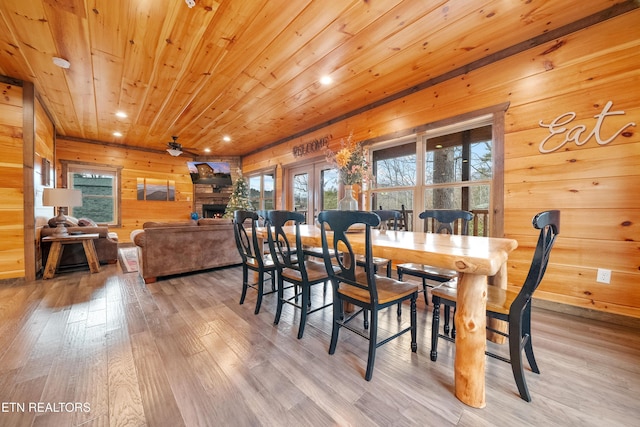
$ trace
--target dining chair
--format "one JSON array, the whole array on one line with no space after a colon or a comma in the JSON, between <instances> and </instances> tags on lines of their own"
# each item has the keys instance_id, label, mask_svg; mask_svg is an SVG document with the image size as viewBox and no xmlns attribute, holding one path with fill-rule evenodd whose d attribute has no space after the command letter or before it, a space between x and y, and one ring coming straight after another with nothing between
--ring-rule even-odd
<instances>
[{"instance_id":1,"label":"dining chair","mask_svg":"<svg viewBox=\"0 0 640 427\"><path fill-rule=\"evenodd\" d=\"M259 313L263 296L275 292L275 277L277 268L271 256L263 253L262 246L257 237L256 233L251 233L250 237L245 226L245 221L249 220L251 228L255 229L258 225L259 216L256 212L241 210L236 210L234 213L234 232L237 248L240 254L242 260L243 286L240 300L240 304L244 303L248 288L252 288L257 290L257 296L256 305L254 313ZM271 291L265 293L264 288L265 275L269 276L271 283ZM249 270L259 274L255 283L249 281Z\"/></svg>"},{"instance_id":2,"label":"dining chair","mask_svg":"<svg viewBox=\"0 0 640 427\"><path fill-rule=\"evenodd\" d=\"M467 235L469 221L473 220L473 215L470 211L461 210L439 209L430 209L424 211L419 214L419 218L424 220L424 231L438 233ZM404 275L408 275L420 278L422 281L422 291L424 295L425 304L428 305L427 287L431 287L435 286L428 281L440 283L447 282L457 277L458 273L454 270L445 269L422 264L410 263L406 263L397 265L397 272L399 280L403 280ZM444 310L445 330L445 334L449 333L449 327L450 309ZM398 308L398 316L402 315L400 305ZM455 322L452 331L452 335L455 336Z\"/></svg>"},{"instance_id":3,"label":"dining chair","mask_svg":"<svg viewBox=\"0 0 640 427\"><path fill-rule=\"evenodd\" d=\"M333 293L333 314L332 333L329 354L335 354L340 328L345 328L369 340L368 360L365 375L366 380L371 381L377 348L407 332L411 332L411 350L416 353L416 303L418 286L383 276L374 273L371 228L380 225L380 217L373 212L355 211L322 211L319 215L324 262L332 283ZM396 333L378 341L378 311L409 299L411 309L410 326L404 328ZM362 233L347 233L348 228L355 224L364 224L365 269L356 268L355 255L349 236L362 235ZM354 326L349 323L364 311L369 311L371 315L371 322L368 333ZM346 316L344 309L345 302L361 308ZM328 230L332 230L332 237L328 234ZM343 252L343 256L336 255Z\"/></svg>"},{"instance_id":4,"label":"dining chair","mask_svg":"<svg viewBox=\"0 0 640 427\"><path fill-rule=\"evenodd\" d=\"M274 322L277 326L280 320L283 304L289 304L300 310L300 321L297 335L298 339L303 337L306 321L308 315L331 306L331 302L316 308L311 309L311 289L314 285L324 283L329 280L328 274L323 261L317 261L306 256L302 248L300 232L300 225L306 222L302 213L280 210L274 210L267 213L267 232L269 249L278 270L277 293L278 293L277 306ZM295 242L290 242L284 230L284 226L291 222L295 227ZM284 297L284 290L294 288L294 296ZM284 282L289 282L291 286L284 288ZM303 299L298 303L300 295Z\"/></svg>"},{"instance_id":5,"label":"dining chair","mask_svg":"<svg viewBox=\"0 0 640 427\"><path fill-rule=\"evenodd\" d=\"M540 212L532 219L533 227L540 230L538 240L528 274L520 290L504 289L494 286L488 286L487 292L486 311L488 317L508 322L508 334L487 326L488 330L509 338L509 358L485 351L488 356L510 363L516 384L520 395L523 400L530 402L531 398L525 379L522 352L524 350L529 366L534 373L540 374L533 352L531 333L531 306L532 296L543 278L548 264L550 253L559 232L560 220L560 211L556 210ZM431 348L430 357L432 361L437 361L437 351L438 337L454 342L453 338L439 334L439 308L441 303L456 307L457 299L457 293L455 288L444 286L432 289L433 313Z\"/></svg>"},{"instance_id":6,"label":"dining chair","mask_svg":"<svg viewBox=\"0 0 640 427\"><path fill-rule=\"evenodd\" d=\"M377 214L381 220L379 228L386 230L391 225L391 230L397 230L399 221L402 219L401 213L396 210L376 210L371 211ZM384 268L386 272L387 277L391 277L392 273L392 260L390 259L379 257L373 257L374 265L374 272L377 273L380 268ZM361 254L356 254L356 262L358 266L365 267L365 256Z\"/></svg>"}]
</instances>

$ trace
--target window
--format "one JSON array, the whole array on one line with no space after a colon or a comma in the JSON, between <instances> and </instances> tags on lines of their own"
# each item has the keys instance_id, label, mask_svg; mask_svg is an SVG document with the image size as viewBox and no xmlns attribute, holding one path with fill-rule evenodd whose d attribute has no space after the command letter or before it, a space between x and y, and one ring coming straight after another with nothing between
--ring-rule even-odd
<instances>
[{"instance_id":1,"label":"window","mask_svg":"<svg viewBox=\"0 0 640 427\"><path fill-rule=\"evenodd\" d=\"M249 198L252 206L258 210L264 209L265 210L271 210L275 208L275 175L273 171L263 173L249 176Z\"/></svg>"},{"instance_id":2,"label":"window","mask_svg":"<svg viewBox=\"0 0 640 427\"><path fill-rule=\"evenodd\" d=\"M77 218L86 217L101 225L120 226L120 204L119 195L120 169L108 166L63 162L63 170L67 187L81 190L83 203L82 207L72 207L69 214Z\"/></svg>"},{"instance_id":3,"label":"window","mask_svg":"<svg viewBox=\"0 0 640 427\"><path fill-rule=\"evenodd\" d=\"M425 190L429 196L425 197L425 208L446 209L488 209L490 201L490 187L492 176L492 127L489 125L447 134L426 139L425 168Z\"/></svg>"},{"instance_id":4,"label":"window","mask_svg":"<svg viewBox=\"0 0 640 427\"><path fill-rule=\"evenodd\" d=\"M399 141L388 147L379 149L372 152L372 167L376 182L376 186L372 198L372 209L395 209L400 210L404 207L407 211L413 209L413 194L416 183L416 138L414 134L409 141Z\"/></svg>"},{"instance_id":5,"label":"window","mask_svg":"<svg viewBox=\"0 0 640 427\"><path fill-rule=\"evenodd\" d=\"M505 102L482 110L424 125L415 129L416 133L392 140L381 139L371 146L371 162L376 182L368 192L371 202L370 209L405 209L410 229L422 230L422 222L412 216L414 212L418 213L426 209L465 209L473 212L475 217L470 233L482 235L503 236L502 216L504 200L504 181L502 160L504 156L504 113L509 106Z\"/></svg>"}]
</instances>

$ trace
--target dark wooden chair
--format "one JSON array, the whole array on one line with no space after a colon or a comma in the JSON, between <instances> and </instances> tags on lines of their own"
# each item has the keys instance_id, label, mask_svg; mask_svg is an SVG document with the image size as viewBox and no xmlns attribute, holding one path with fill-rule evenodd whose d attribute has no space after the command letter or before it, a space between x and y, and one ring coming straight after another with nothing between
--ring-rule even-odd
<instances>
[{"instance_id":1,"label":"dark wooden chair","mask_svg":"<svg viewBox=\"0 0 640 427\"><path fill-rule=\"evenodd\" d=\"M425 232L468 235L468 223L474 218L471 212L463 210L434 209L424 211L419 214L419 218L424 220L424 228ZM422 264L410 263L406 263L397 265L397 272L399 280L403 279L404 275L408 275L420 278L422 281L422 291L424 295L425 304L428 305L427 287L434 287L429 281L439 283L447 282L457 277L458 273L454 270L445 269ZM449 334L449 309L444 311L445 323L445 333ZM398 308L398 316L402 315L400 305ZM455 324L452 333L455 337Z\"/></svg>"},{"instance_id":2,"label":"dark wooden chair","mask_svg":"<svg viewBox=\"0 0 640 427\"><path fill-rule=\"evenodd\" d=\"M508 289L503 289L493 286L488 286L487 299L487 316L508 322L508 334L492 328L486 328L509 339L509 359L487 351L487 355L511 364L514 377L521 398L528 402L532 400L525 380L522 353L523 349L532 371L539 374L540 372L534 357L531 334L531 304L532 296L543 278L547 267L551 250L559 232L560 218L560 211L552 210L539 213L533 219L533 226L540 231L538 240L528 274L522 287L518 292ZM432 290L433 310L431 360L436 361L438 337L454 342L454 338L439 334L439 308L441 303L456 307L457 299L457 289L443 286Z\"/></svg>"},{"instance_id":3,"label":"dark wooden chair","mask_svg":"<svg viewBox=\"0 0 640 427\"><path fill-rule=\"evenodd\" d=\"M240 300L240 304L244 303L248 288L252 288L257 290L257 297L255 310L255 314L259 313L263 296L275 292L275 277L277 268L272 258L267 254L263 254L262 247L255 233L249 236L245 227L245 222L249 220L251 228L257 227L259 217L256 212L238 210L234 212L234 230L236 245L242 259L243 281L243 286ZM271 281L271 291L265 293L264 288L265 275L268 275ZM257 282L253 283L249 278L249 270L258 274Z\"/></svg>"},{"instance_id":4,"label":"dark wooden chair","mask_svg":"<svg viewBox=\"0 0 640 427\"><path fill-rule=\"evenodd\" d=\"M339 330L343 327L369 340L368 359L365 378L368 382L372 377L376 351L378 347L407 332L411 331L411 350L416 353L416 302L418 287L414 285L383 276L374 273L371 237L371 228L380 225L380 218L375 213L359 211L324 211L319 214L324 261L326 269L332 282L333 294L333 325L329 354L334 354L337 345ZM399 303L410 299L411 315L411 325L382 340L378 341L378 311ZM365 269L356 268L355 255L346 230L354 224L365 224ZM371 323L368 334L349 323L363 310L371 312ZM345 302L361 308L346 316L343 307ZM327 227L332 231L332 242L329 241ZM343 257L335 255L343 252Z\"/></svg>"},{"instance_id":5,"label":"dark wooden chair","mask_svg":"<svg viewBox=\"0 0 640 427\"><path fill-rule=\"evenodd\" d=\"M388 229L390 226L392 230L397 230L399 221L401 221L402 217L400 212L396 210L375 210L371 212L375 212L379 217L381 221L379 228L384 229ZM375 272L376 274L380 268L384 268L386 272L387 277L391 277L392 271L392 260L390 259L379 257L373 257ZM360 254L356 256L356 262L358 266L365 267L365 256Z\"/></svg>"},{"instance_id":6,"label":"dark wooden chair","mask_svg":"<svg viewBox=\"0 0 640 427\"><path fill-rule=\"evenodd\" d=\"M269 249L278 270L278 282L277 286L278 298L277 307L274 324L278 324L281 316L283 304L289 304L301 310L300 320L297 338L302 338L306 323L307 315L331 306L331 302L312 310L311 305L311 289L313 285L326 283L329 278L323 262L310 259L303 253L300 235L300 225L305 222L304 215L297 212L275 210L267 212L267 230ZM288 222L295 225L296 232L295 242L290 242L285 233L283 228ZM290 297L284 297L284 289L294 288L294 295ZM291 286L284 288L284 282L289 282ZM300 295L303 299L298 303Z\"/></svg>"}]
</instances>

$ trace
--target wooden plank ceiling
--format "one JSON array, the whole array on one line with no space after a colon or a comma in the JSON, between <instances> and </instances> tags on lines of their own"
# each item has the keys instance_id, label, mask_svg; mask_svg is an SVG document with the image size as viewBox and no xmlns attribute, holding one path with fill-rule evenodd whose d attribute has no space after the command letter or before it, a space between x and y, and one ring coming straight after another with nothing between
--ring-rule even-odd
<instances>
[{"instance_id":1,"label":"wooden plank ceiling","mask_svg":"<svg viewBox=\"0 0 640 427\"><path fill-rule=\"evenodd\" d=\"M173 134L190 151L204 155L204 148L211 148L211 155L244 155L314 127L490 55L623 2L611 0L550 0L546 1L464 0L195 0L196 6L190 9L184 0L1 0L0 5L0 74L34 83L62 136L163 150ZM72 63L68 70L56 67L51 60L55 55ZM334 84L323 87L318 79L324 74L332 76ZM116 110L128 113L124 120L115 116ZM231 142L221 140L229 134ZM117 130L123 137L112 136Z\"/></svg>"}]
</instances>

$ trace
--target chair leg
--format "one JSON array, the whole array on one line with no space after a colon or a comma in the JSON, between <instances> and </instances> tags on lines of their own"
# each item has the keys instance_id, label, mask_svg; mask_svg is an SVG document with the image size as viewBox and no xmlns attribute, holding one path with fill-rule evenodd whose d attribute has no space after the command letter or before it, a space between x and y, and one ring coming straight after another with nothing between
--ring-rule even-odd
<instances>
[{"instance_id":1,"label":"chair leg","mask_svg":"<svg viewBox=\"0 0 640 427\"><path fill-rule=\"evenodd\" d=\"M391 278L392 276L392 263L390 259L389 262L388 261L386 269L387 273L387 277Z\"/></svg>"},{"instance_id":2,"label":"chair leg","mask_svg":"<svg viewBox=\"0 0 640 427\"><path fill-rule=\"evenodd\" d=\"M338 298L336 292L334 292L333 307L333 319L332 332L329 350L329 354L334 354L336 348L339 332L340 326L340 322L343 317L343 301Z\"/></svg>"},{"instance_id":3,"label":"chair leg","mask_svg":"<svg viewBox=\"0 0 640 427\"><path fill-rule=\"evenodd\" d=\"M369 328L368 314L368 310L364 309L363 310L363 327L365 330Z\"/></svg>"},{"instance_id":4,"label":"chair leg","mask_svg":"<svg viewBox=\"0 0 640 427\"><path fill-rule=\"evenodd\" d=\"M417 320L416 305L417 293L414 293L410 301L410 305L411 337L411 348L413 353L417 352L417 326L416 328Z\"/></svg>"},{"instance_id":5,"label":"chair leg","mask_svg":"<svg viewBox=\"0 0 640 427\"><path fill-rule=\"evenodd\" d=\"M402 304L400 301L397 305L397 316L400 317L401 317L402 311ZM397 269L398 279L400 281L402 281L403 274L403 270L399 268Z\"/></svg>"},{"instance_id":6,"label":"chair leg","mask_svg":"<svg viewBox=\"0 0 640 427\"><path fill-rule=\"evenodd\" d=\"M458 307L454 307L453 309L452 324L451 334L451 338L455 339L456 335L455 316L457 308Z\"/></svg>"},{"instance_id":7,"label":"chair leg","mask_svg":"<svg viewBox=\"0 0 640 427\"><path fill-rule=\"evenodd\" d=\"M258 314L260 310L261 306L262 299L264 291L264 272L261 270L258 275L258 288L256 304L254 314Z\"/></svg>"},{"instance_id":8,"label":"chair leg","mask_svg":"<svg viewBox=\"0 0 640 427\"><path fill-rule=\"evenodd\" d=\"M377 345L377 339L378 319L377 310L373 309L375 310L371 310L371 325L369 337L369 348L367 366L365 376L365 380L370 381L372 377L375 360L375 357Z\"/></svg>"},{"instance_id":9,"label":"chair leg","mask_svg":"<svg viewBox=\"0 0 640 427\"><path fill-rule=\"evenodd\" d=\"M432 297L433 308L432 327L431 346L430 357L432 361L437 361L437 346L438 342L439 322L440 298L436 296Z\"/></svg>"},{"instance_id":10,"label":"chair leg","mask_svg":"<svg viewBox=\"0 0 640 427\"><path fill-rule=\"evenodd\" d=\"M248 287L248 269L245 264L243 267L242 291L240 300L239 304L242 305L244 302L246 295Z\"/></svg>"},{"instance_id":11,"label":"chair leg","mask_svg":"<svg viewBox=\"0 0 640 427\"><path fill-rule=\"evenodd\" d=\"M540 372L536 361L534 356L532 343L531 330L531 306L529 305L524 311L523 316L522 331L524 340L525 336L527 338L524 347L525 353L530 367L533 372L539 374Z\"/></svg>"},{"instance_id":12,"label":"chair leg","mask_svg":"<svg viewBox=\"0 0 640 427\"><path fill-rule=\"evenodd\" d=\"M444 333L445 335L449 335L450 329L450 307L446 305L444 305L443 311L444 323L443 327Z\"/></svg>"},{"instance_id":13,"label":"chair leg","mask_svg":"<svg viewBox=\"0 0 640 427\"><path fill-rule=\"evenodd\" d=\"M529 403L531 399L524 375L524 367L522 361L522 352L521 343L522 331L521 320L519 316L513 316L517 318L509 320L509 346L510 358L513 375L521 398Z\"/></svg>"},{"instance_id":14,"label":"chair leg","mask_svg":"<svg viewBox=\"0 0 640 427\"><path fill-rule=\"evenodd\" d=\"M274 320L274 324L278 324L279 322L282 310L283 301L284 297L284 292L283 288L284 288L283 278L279 275L278 274L277 299L277 308Z\"/></svg>"},{"instance_id":15,"label":"chair leg","mask_svg":"<svg viewBox=\"0 0 640 427\"><path fill-rule=\"evenodd\" d=\"M300 323L297 338L301 339L303 335L308 311L308 307L310 306L310 285L302 285L302 303L301 308Z\"/></svg>"},{"instance_id":16,"label":"chair leg","mask_svg":"<svg viewBox=\"0 0 640 427\"><path fill-rule=\"evenodd\" d=\"M429 305L428 300L427 286L426 279L424 278L422 278L422 284L424 296L425 304L427 306Z\"/></svg>"},{"instance_id":17,"label":"chair leg","mask_svg":"<svg viewBox=\"0 0 640 427\"><path fill-rule=\"evenodd\" d=\"M273 270L268 274L270 274L271 280L271 291L274 292L276 291L276 282L275 277L276 273L275 270Z\"/></svg>"}]
</instances>

